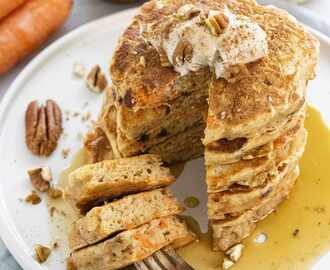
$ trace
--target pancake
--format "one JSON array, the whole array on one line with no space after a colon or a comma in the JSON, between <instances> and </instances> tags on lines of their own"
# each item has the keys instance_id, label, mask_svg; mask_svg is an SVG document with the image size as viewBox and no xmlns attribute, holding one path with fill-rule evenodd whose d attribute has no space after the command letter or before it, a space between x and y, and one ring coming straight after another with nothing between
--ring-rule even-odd
<instances>
[{"instance_id":1,"label":"pancake","mask_svg":"<svg viewBox=\"0 0 330 270\"><path fill-rule=\"evenodd\" d=\"M143 136L156 137L164 129L170 132L170 127L175 122L179 126L187 127L194 121L195 117L192 112L199 108L201 113L207 105L208 87L206 86L201 86L203 87L193 92L182 93L182 95L172 101L158 107L139 109L138 111L134 111L117 103L118 114L117 115L117 123L118 127L128 140L141 138ZM207 109L205 110L205 118Z\"/></svg>"},{"instance_id":2,"label":"pancake","mask_svg":"<svg viewBox=\"0 0 330 270\"><path fill-rule=\"evenodd\" d=\"M305 118L305 102L303 106L297 111L291 114L290 116L281 118L281 120L277 121L266 127L259 130L259 131L255 136L250 138L244 137L231 140L223 139L213 143L206 146L205 155L205 162L207 165L212 164L227 164L231 163L236 162L246 156L248 152L272 141L279 137L283 134L294 127L303 123ZM277 125L278 122L281 125Z\"/></svg>"},{"instance_id":3,"label":"pancake","mask_svg":"<svg viewBox=\"0 0 330 270\"><path fill-rule=\"evenodd\" d=\"M208 188L208 192L211 193L219 192L227 190L233 190L237 189L248 190L255 187L263 185L269 173L274 173L274 170L278 163L286 159L292 155L296 155L296 149L303 149L299 153L304 150L305 132L303 129L303 123L301 122L278 138L264 146L264 148L258 149L259 152L256 158L256 153L250 155L234 163L220 165L222 164L214 164L206 166L206 180ZM297 141L297 139L300 139L300 146ZM293 143L295 148L290 147Z\"/></svg>"},{"instance_id":4,"label":"pancake","mask_svg":"<svg viewBox=\"0 0 330 270\"><path fill-rule=\"evenodd\" d=\"M85 213L95 206L101 205L105 202L108 202L126 195L159 188L170 185L176 180L171 174L169 169L163 166L160 157L156 155L141 155L143 156L111 160L106 160L98 163L85 165L72 172L69 176L68 184L65 189L65 196L68 201L82 213Z\"/></svg>"},{"instance_id":5,"label":"pancake","mask_svg":"<svg viewBox=\"0 0 330 270\"><path fill-rule=\"evenodd\" d=\"M79 219L72 224L69 234L69 244L72 251L80 249L94 244L112 236L115 234L125 230L133 229L158 218L175 215L183 211L183 209L169 189L165 188L163 189L158 189L127 196L121 199L99 207L95 207L84 216Z\"/></svg>"},{"instance_id":6,"label":"pancake","mask_svg":"<svg viewBox=\"0 0 330 270\"><path fill-rule=\"evenodd\" d=\"M282 147L282 149L278 149L279 154L275 157L276 163L273 170L266 171L267 175L264 184L251 190L247 190L237 191L233 190L216 193L210 193L208 196L208 215L210 219L222 220L231 217L236 217L242 214L246 211L261 204L270 197L272 197L277 191L277 187L280 186L283 179L296 165L303 153L306 142L307 134L303 127L289 143L288 147Z\"/></svg>"},{"instance_id":7,"label":"pancake","mask_svg":"<svg viewBox=\"0 0 330 270\"><path fill-rule=\"evenodd\" d=\"M294 170L285 177L272 197L236 218L223 221L211 220L211 226L213 233L213 249L216 251L220 250L224 251L236 244L240 242L249 235L256 227L256 223L266 217L270 214L276 209L278 205L286 199L293 187L299 174L299 168L297 165Z\"/></svg>"},{"instance_id":8,"label":"pancake","mask_svg":"<svg viewBox=\"0 0 330 270\"><path fill-rule=\"evenodd\" d=\"M175 248L178 248L188 244L195 240L195 235L190 231L182 220L174 216L170 216L153 220L141 226L134 229L121 232L113 237L97 244L74 252L69 256L69 263L72 267L72 269L85 270L112 270L124 268L124 267L144 259L166 246L171 246Z\"/></svg>"},{"instance_id":9,"label":"pancake","mask_svg":"<svg viewBox=\"0 0 330 270\"><path fill-rule=\"evenodd\" d=\"M112 77L116 90L117 98L128 99L134 102L128 102L130 109L137 111L142 108L154 108L167 103L186 92L191 92L195 89L194 84L200 85L207 78L211 78L204 69L201 74L192 72L185 76L181 76L172 69L161 66L157 51L150 44L146 43L141 34L141 26L150 23L156 24L167 19L168 15L174 14L180 7L188 3L205 6L210 9L217 10L225 5L233 13L237 15L245 15L262 27L268 36L269 50L267 56L259 61L247 65L249 75L238 82L232 83L227 83L223 80L215 80L214 85L215 91L210 92L210 118L208 124L209 130L206 134L205 144L223 138L229 127L241 127L260 126L266 125L261 120L269 121L289 107L295 99L294 94L302 97L306 85L306 81L314 77L314 68L317 61L318 41L286 13L277 9L258 5L255 1L239 0L234 1L228 0L217 1L205 0L201 1L193 0L171 0L160 6L158 1L151 1L143 5L140 11L121 38L113 57L110 69ZM234 105L242 106L242 111L234 115L228 114L226 121L222 121L225 128L219 127L220 133L215 135L217 128L211 121L211 116L216 115L228 108L233 109ZM145 65L140 65L141 56L146 60ZM270 96L274 104L268 102ZM253 123L257 119L259 124ZM255 99L260 101L254 104ZM213 131L214 135L208 135ZM122 106L126 106L123 101Z\"/></svg>"}]
</instances>

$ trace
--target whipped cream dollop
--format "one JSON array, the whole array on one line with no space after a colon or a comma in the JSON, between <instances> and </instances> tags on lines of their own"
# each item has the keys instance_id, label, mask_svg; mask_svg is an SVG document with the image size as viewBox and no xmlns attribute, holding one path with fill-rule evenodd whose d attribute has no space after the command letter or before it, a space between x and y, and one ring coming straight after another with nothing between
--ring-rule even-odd
<instances>
[{"instance_id":1,"label":"whipped cream dollop","mask_svg":"<svg viewBox=\"0 0 330 270\"><path fill-rule=\"evenodd\" d=\"M174 24L169 18L169 24L176 25L168 28L170 29L166 35L162 34L158 36L149 35L148 41L159 51L164 51L173 68L182 75L185 75L191 71L197 71L201 68L208 66L214 69L217 78L223 77L227 68L240 64L244 64L253 62L265 56L268 50L267 36L264 30L256 23L251 21L248 17L242 16L236 16L227 9L219 11L212 10L205 12L192 5L190 4L181 7L173 17L184 19L176 20ZM205 23L206 18L222 14L227 17L227 24L222 33L215 36ZM185 59L180 59L183 61L176 61L177 48L183 40L189 43L191 55ZM195 16L190 15L195 12Z\"/></svg>"}]
</instances>

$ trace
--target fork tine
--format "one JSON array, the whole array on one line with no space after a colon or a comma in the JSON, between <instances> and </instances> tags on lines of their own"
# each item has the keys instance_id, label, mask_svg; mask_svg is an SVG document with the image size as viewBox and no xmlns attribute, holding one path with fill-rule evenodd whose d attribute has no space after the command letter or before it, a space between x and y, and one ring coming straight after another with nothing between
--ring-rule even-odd
<instances>
[{"instance_id":1,"label":"fork tine","mask_svg":"<svg viewBox=\"0 0 330 270\"><path fill-rule=\"evenodd\" d=\"M160 251L157 252L152 255L157 258L160 263L164 266L164 269L172 270L176 270L177 269L175 265L171 262L165 253L160 250Z\"/></svg>"},{"instance_id":2,"label":"fork tine","mask_svg":"<svg viewBox=\"0 0 330 270\"><path fill-rule=\"evenodd\" d=\"M144 261L138 261L140 262L136 262L134 265L137 270L149 270L147 266L145 265Z\"/></svg>"},{"instance_id":3,"label":"fork tine","mask_svg":"<svg viewBox=\"0 0 330 270\"><path fill-rule=\"evenodd\" d=\"M146 263L149 267L149 269L156 270L163 270L163 268L159 262L152 256L154 255L150 256L145 259L144 258L145 265Z\"/></svg>"},{"instance_id":4,"label":"fork tine","mask_svg":"<svg viewBox=\"0 0 330 270\"><path fill-rule=\"evenodd\" d=\"M170 247L167 247L163 249L163 251L169 258L177 267L176 269L189 270L194 270L191 266L184 261L180 256L178 256L174 249Z\"/></svg>"},{"instance_id":5,"label":"fork tine","mask_svg":"<svg viewBox=\"0 0 330 270\"><path fill-rule=\"evenodd\" d=\"M137 270L195 270L185 262L181 257L177 255L174 249L168 247L154 253L154 254L146 258L142 261L135 263L135 266Z\"/></svg>"}]
</instances>

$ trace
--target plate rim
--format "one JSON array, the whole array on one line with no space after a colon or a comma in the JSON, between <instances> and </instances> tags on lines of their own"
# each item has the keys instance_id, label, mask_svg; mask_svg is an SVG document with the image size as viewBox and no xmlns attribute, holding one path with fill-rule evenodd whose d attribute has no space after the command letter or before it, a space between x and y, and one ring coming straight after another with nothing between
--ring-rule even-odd
<instances>
[{"instance_id":1,"label":"plate rim","mask_svg":"<svg viewBox=\"0 0 330 270\"><path fill-rule=\"evenodd\" d=\"M0 104L0 138L2 135L3 125L6 118L5 113L11 101L17 94L22 84L35 70L44 61L52 54L80 35L90 31L98 25L103 24L109 20L110 21L118 19L125 16L132 16L139 8L131 8L126 10L114 13L92 21L81 26L67 33L44 49L32 60L28 63L13 81L5 94ZM50 270L47 266L43 266L36 262L23 245L24 241L17 231L12 219L8 219L8 208L4 200L4 198L0 197L0 236L11 254L22 268L28 270L39 270L46 269ZM330 46L330 37L328 37L322 33L308 26L305 27L318 38L322 42Z\"/></svg>"}]
</instances>

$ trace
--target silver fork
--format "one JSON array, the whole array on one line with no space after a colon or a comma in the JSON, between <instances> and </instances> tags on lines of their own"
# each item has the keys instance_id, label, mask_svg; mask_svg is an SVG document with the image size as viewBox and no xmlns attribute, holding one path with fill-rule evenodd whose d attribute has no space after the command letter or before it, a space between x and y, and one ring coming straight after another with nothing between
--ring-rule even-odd
<instances>
[{"instance_id":1,"label":"silver fork","mask_svg":"<svg viewBox=\"0 0 330 270\"><path fill-rule=\"evenodd\" d=\"M138 262L134 265L137 270L195 270L185 262L181 257L177 255L174 249L169 247L166 247L156 252L142 261Z\"/></svg>"}]
</instances>

